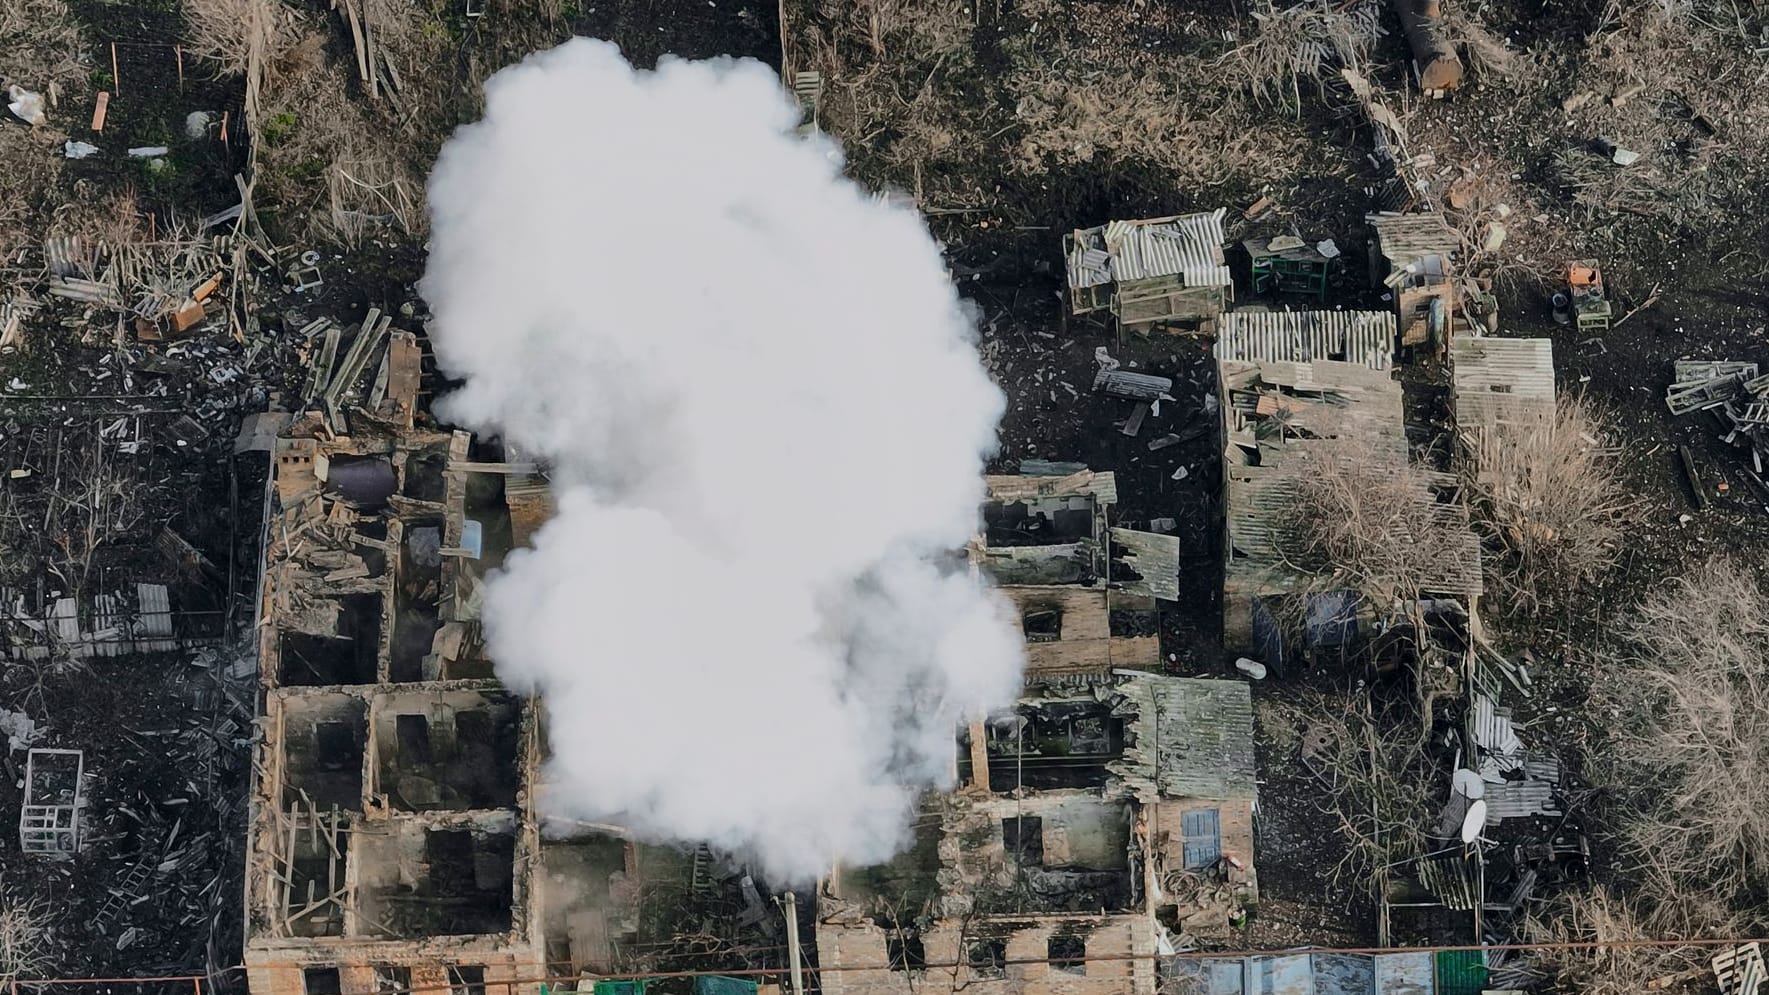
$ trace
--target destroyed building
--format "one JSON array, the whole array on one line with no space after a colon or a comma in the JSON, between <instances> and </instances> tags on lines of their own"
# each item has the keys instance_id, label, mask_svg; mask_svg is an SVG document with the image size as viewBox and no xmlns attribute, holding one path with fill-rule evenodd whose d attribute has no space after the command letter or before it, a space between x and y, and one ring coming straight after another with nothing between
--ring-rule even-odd
<instances>
[{"instance_id":1,"label":"destroyed building","mask_svg":"<svg viewBox=\"0 0 1769 995\"><path fill-rule=\"evenodd\" d=\"M971 722L955 736L954 791L925 797L911 848L885 865L835 868L819 888L816 933L824 992L866 994L900 989L907 979L919 989L1041 992L1154 993L1157 958L1188 938L1226 935L1232 920L1258 899L1253 861L1254 757L1251 693L1245 683L1161 676L1155 601L1177 595L1178 548L1175 538L1112 526L1117 477L1079 465L1026 461L1017 475L987 476L982 531L968 547L971 563L997 584L1024 635L1028 660L1025 690L1014 709Z\"/></svg>"},{"instance_id":2,"label":"destroyed building","mask_svg":"<svg viewBox=\"0 0 1769 995\"><path fill-rule=\"evenodd\" d=\"M1028 677L1100 672L1112 668L1158 668L1161 659L1155 600L1177 597L1178 538L1112 526L1111 515L1118 498L1115 474L1077 466L1028 464L1020 475L987 476L982 531L969 545L970 562L993 580L1016 614L1010 623L1025 634Z\"/></svg>"},{"instance_id":3,"label":"destroyed building","mask_svg":"<svg viewBox=\"0 0 1769 995\"><path fill-rule=\"evenodd\" d=\"M1365 217L1374 234L1369 247L1372 281L1392 294L1402 347L1428 346L1434 352L1442 350L1450 342L1459 296L1454 254L1461 248L1461 238L1439 215L1431 213L1376 213Z\"/></svg>"},{"instance_id":4,"label":"destroyed building","mask_svg":"<svg viewBox=\"0 0 1769 995\"><path fill-rule=\"evenodd\" d=\"M826 993L865 995L900 990L908 978L922 991L1154 993L1157 987L1156 957L1174 951L1180 937L1226 937L1232 921L1258 898L1253 859L1254 762L1251 694L1246 683L1116 672L1051 680L1031 686L1014 711L971 723L960 737L956 758L959 789L929 802L918 821L914 848L885 865L835 869L819 889L817 942Z\"/></svg>"},{"instance_id":5,"label":"destroyed building","mask_svg":"<svg viewBox=\"0 0 1769 995\"><path fill-rule=\"evenodd\" d=\"M1110 313L1122 328L1146 331L1158 325L1212 333L1215 320L1233 298L1233 280L1224 255L1224 224L1225 208L1209 212L1131 221L1114 221L1099 227L1073 230L1064 240L1070 314Z\"/></svg>"},{"instance_id":6,"label":"destroyed building","mask_svg":"<svg viewBox=\"0 0 1769 995\"><path fill-rule=\"evenodd\" d=\"M626 952L674 935L654 897L722 916L715 887L728 879L706 851L640 844L617 826L542 819L544 718L536 701L498 683L482 634L480 611L483 579L551 515L551 496L540 468L516 454L414 421L419 380L411 333L391 332L373 311L360 328L310 325L317 358L307 394L316 400L274 440L257 622L262 705L248 848L246 968L255 995L311 995L447 987L462 995L480 995L501 981L611 974L644 966Z\"/></svg>"},{"instance_id":7,"label":"destroyed building","mask_svg":"<svg viewBox=\"0 0 1769 995\"><path fill-rule=\"evenodd\" d=\"M1229 647L1254 650L1276 667L1297 651L1339 647L1355 635L1362 590L1322 590L1321 578L1303 568L1292 528L1300 482L1332 459L1350 458L1403 471L1410 461L1400 384L1391 376L1388 352L1350 338L1340 354L1359 356L1360 363L1318 357L1311 347L1283 337L1236 335L1218 343L1219 390L1224 429L1224 640ZM1466 508L1454 499L1455 477L1414 466L1409 473L1408 514L1382 517L1398 543L1427 530L1444 530L1456 538L1454 553L1433 564L1420 593L1474 601L1484 590L1478 541L1470 530ZM1306 595L1300 626L1288 624L1280 603L1290 595Z\"/></svg>"}]
</instances>

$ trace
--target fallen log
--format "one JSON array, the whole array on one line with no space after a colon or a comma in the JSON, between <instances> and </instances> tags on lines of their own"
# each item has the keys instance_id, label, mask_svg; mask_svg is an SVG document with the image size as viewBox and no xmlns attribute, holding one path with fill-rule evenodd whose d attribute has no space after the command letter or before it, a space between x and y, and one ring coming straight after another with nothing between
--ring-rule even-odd
<instances>
[{"instance_id":1,"label":"fallen log","mask_svg":"<svg viewBox=\"0 0 1769 995\"><path fill-rule=\"evenodd\" d=\"M1455 89L1462 81L1463 67L1453 45L1447 37L1440 0L1391 0L1391 5L1399 18L1414 56L1415 68L1421 89L1430 92Z\"/></svg>"}]
</instances>

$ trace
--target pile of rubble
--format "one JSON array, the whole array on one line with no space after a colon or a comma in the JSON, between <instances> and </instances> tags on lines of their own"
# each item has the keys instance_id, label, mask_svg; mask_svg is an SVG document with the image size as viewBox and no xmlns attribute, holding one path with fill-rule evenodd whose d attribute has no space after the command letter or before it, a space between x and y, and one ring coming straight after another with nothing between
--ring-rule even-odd
<instances>
[{"instance_id":1,"label":"pile of rubble","mask_svg":"<svg viewBox=\"0 0 1769 995\"><path fill-rule=\"evenodd\" d=\"M1705 410L1713 412L1723 432L1723 440L1748 452L1751 465L1746 473L1768 494L1769 484L1763 477L1765 459L1769 454L1769 375L1759 375L1758 364L1749 362L1680 360L1675 363L1674 379L1667 392L1667 403L1674 416Z\"/></svg>"}]
</instances>

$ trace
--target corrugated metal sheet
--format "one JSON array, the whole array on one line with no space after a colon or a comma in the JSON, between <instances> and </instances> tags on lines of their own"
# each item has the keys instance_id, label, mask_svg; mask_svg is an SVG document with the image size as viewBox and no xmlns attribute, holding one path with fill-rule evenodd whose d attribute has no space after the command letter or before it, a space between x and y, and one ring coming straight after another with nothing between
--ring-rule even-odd
<instances>
[{"instance_id":1,"label":"corrugated metal sheet","mask_svg":"<svg viewBox=\"0 0 1769 995\"><path fill-rule=\"evenodd\" d=\"M1471 911L1482 901L1475 884L1475 866L1458 851L1427 856L1417 861L1416 872L1420 883L1450 910Z\"/></svg>"},{"instance_id":2,"label":"corrugated metal sheet","mask_svg":"<svg viewBox=\"0 0 1769 995\"><path fill-rule=\"evenodd\" d=\"M1301 311L1267 312L1241 310L1223 314L1216 350L1218 359L1270 362L1308 362L1316 360L1344 361L1380 371L1390 368L1397 338L1397 323L1392 311Z\"/></svg>"},{"instance_id":3,"label":"corrugated metal sheet","mask_svg":"<svg viewBox=\"0 0 1769 995\"><path fill-rule=\"evenodd\" d=\"M1492 700L1484 694L1476 694L1470 720L1472 735L1477 745L1487 751L1506 755L1519 753L1522 749L1522 742L1516 735L1508 714L1501 714Z\"/></svg>"},{"instance_id":4,"label":"corrugated metal sheet","mask_svg":"<svg viewBox=\"0 0 1769 995\"><path fill-rule=\"evenodd\" d=\"M1486 984L1488 974L1483 951L1444 951L1436 954L1436 982L1438 995L1480 995Z\"/></svg>"},{"instance_id":5,"label":"corrugated metal sheet","mask_svg":"<svg viewBox=\"0 0 1769 995\"><path fill-rule=\"evenodd\" d=\"M136 633L141 636L172 636L173 628L168 586L163 584L138 583L136 587L138 600L138 617Z\"/></svg>"},{"instance_id":6,"label":"corrugated metal sheet","mask_svg":"<svg viewBox=\"0 0 1769 995\"><path fill-rule=\"evenodd\" d=\"M1136 790L1163 798L1251 799L1255 792L1254 725L1250 689L1245 682L1135 674L1111 690L1134 735L1120 760L1108 766Z\"/></svg>"},{"instance_id":7,"label":"corrugated metal sheet","mask_svg":"<svg viewBox=\"0 0 1769 995\"><path fill-rule=\"evenodd\" d=\"M1441 216L1431 213L1397 214L1379 213L1366 216L1366 222L1375 230L1377 250L1396 267L1400 268L1426 256L1435 255L1445 256L1461 248L1461 239L1444 221Z\"/></svg>"},{"instance_id":8,"label":"corrugated metal sheet","mask_svg":"<svg viewBox=\"0 0 1769 995\"><path fill-rule=\"evenodd\" d=\"M1524 758L1518 765L1524 773L1524 780L1501 779L1495 782L1488 780L1484 796L1488 806L1486 826L1492 827L1504 819L1561 814L1558 788L1561 772L1558 760L1552 757L1538 758Z\"/></svg>"},{"instance_id":9,"label":"corrugated metal sheet","mask_svg":"<svg viewBox=\"0 0 1769 995\"><path fill-rule=\"evenodd\" d=\"M1384 954L1374 956L1376 995L1433 995L1435 989L1432 954L1424 952Z\"/></svg>"},{"instance_id":10,"label":"corrugated metal sheet","mask_svg":"<svg viewBox=\"0 0 1769 995\"><path fill-rule=\"evenodd\" d=\"M1114 505L1117 501L1115 474L1109 471L1082 471L1060 477L1008 475L986 475L984 479L987 497L991 501L1008 502L1030 498L1076 495L1090 495L1103 505Z\"/></svg>"},{"instance_id":11,"label":"corrugated metal sheet","mask_svg":"<svg viewBox=\"0 0 1769 995\"><path fill-rule=\"evenodd\" d=\"M1187 287L1232 286L1232 276L1225 264L1223 220L1227 210L1220 208L1214 211L1167 218L1112 222L1097 228L1076 230L1067 242L1067 268L1070 287L1076 289L1164 276L1180 276Z\"/></svg>"},{"instance_id":12,"label":"corrugated metal sheet","mask_svg":"<svg viewBox=\"0 0 1769 995\"><path fill-rule=\"evenodd\" d=\"M1170 601L1177 600L1179 596L1177 577L1179 562L1179 537L1112 527L1109 531L1111 541L1124 549L1122 559L1141 577L1141 581L1125 583L1124 588L1129 593Z\"/></svg>"},{"instance_id":13,"label":"corrugated metal sheet","mask_svg":"<svg viewBox=\"0 0 1769 995\"><path fill-rule=\"evenodd\" d=\"M1555 407L1555 383L1551 339L1513 339L1463 335L1451 340L1452 393L1457 424L1464 432L1482 434L1513 427L1532 427L1553 418Z\"/></svg>"}]
</instances>

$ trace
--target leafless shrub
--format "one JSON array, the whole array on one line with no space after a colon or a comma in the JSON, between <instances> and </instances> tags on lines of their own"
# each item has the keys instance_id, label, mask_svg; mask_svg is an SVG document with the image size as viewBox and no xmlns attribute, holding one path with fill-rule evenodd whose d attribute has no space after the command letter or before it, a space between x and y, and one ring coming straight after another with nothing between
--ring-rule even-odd
<instances>
[{"instance_id":1,"label":"leafless shrub","mask_svg":"<svg viewBox=\"0 0 1769 995\"><path fill-rule=\"evenodd\" d=\"M1301 79L1318 78L1338 66L1360 67L1382 35L1383 5L1375 0L1358 0L1350 4L1334 4L1317 0L1279 9L1268 1L1264 9L1252 12L1257 28L1251 40L1227 52L1215 65L1237 87L1262 100L1278 101L1299 109Z\"/></svg>"},{"instance_id":2,"label":"leafless shrub","mask_svg":"<svg viewBox=\"0 0 1769 995\"><path fill-rule=\"evenodd\" d=\"M1533 965L1551 975L1566 989L1586 995L1637 995L1658 979L1707 976L1707 959L1712 950L1694 946L1607 946L1568 950L1565 944L1625 944L1637 941L1698 938L1738 935L1739 918L1693 887L1650 898L1625 898L1602 886L1588 892L1562 895L1527 919L1523 932L1528 941L1552 945L1532 954Z\"/></svg>"},{"instance_id":3,"label":"leafless shrub","mask_svg":"<svg viewBox=\"0 0 1769 995\"><path fill-rule=\"evenodd\" d=\"M1551 418L1526 418L1491 432L1469 431L1463 435L1477 469L1471 485L1473 520L1499 547L1489 559L1489 572L1512 605L1530 611L1544 593L1562 591L1590 581L1614 564L1619 552L1621 532L1634 506L1613 496L1617 461L1603 446L1607 425L1592 403L1580 395L1560 396Z\"/></svg>"},{"instance_id":4,"label":"leafless shrub","mask_svg":"<svg viewBox=\"0 0 1769 995\"><path fill-rule=\"evenodd\" d=\"M37 899L7 898L0 895L0 984L40 975L48 965L51 949L47 903Z\"/></svg>"},{"instance_id":5,"label":"leafless shrub","mask_svg":"<svg viewBox=\"0 0 1769 995\"><path fill-rule=\"evenodd\" d=\"M1294 701L1261 702L1260 728L1282 744L1296 743L1303 766L1321 782L1324 809L1349 847L1345 856L1330 872L1335 884L1358 883L1377 895L1391 865L1424 854L1431 817L1427 792L1420 789L1435 775L1422 737L1410 734L1408 719L1397 719L1392 730L1384 729L1367 695L1328 695L1311 691Z\"/></svg>"},{"instance_id":6,"label":"leafless shrub","mask_svg":"<svg viewBox=\"0 0 1769 995\"><path fill-rule=\"evenodd\" d=\"M1296 478L1288 519L1282 526L1292 566L1329 589L1357 589L1378 605L1410 601L1431 589L1431 578L1442 576L1444 565L1465 557L1467 536L1435 515L1431 481L1427 473L1401 458L1340 447L1320 447L1308 470Z\"/></svg>"},{"instance_id":7,"label":"leafless shrub","mask_svg":"<svg viewBox=\"0 0 1769 995\"><path fill-rule=\"evenodd\" d=\"M1649 594L1623 629L1628 652L1613 661L1593 692L1595 702L1616 717L1611 745L1593 758L1621 803L1623 842L1652 888L1668 891L1697 887L1718 901L1738 900L1769 882L1769 782L1761 774L1769 760L1769 596L1746 562L1718 558Z\"/></svg>"}]
</instances>

